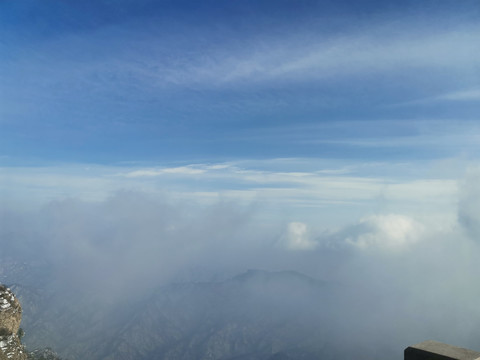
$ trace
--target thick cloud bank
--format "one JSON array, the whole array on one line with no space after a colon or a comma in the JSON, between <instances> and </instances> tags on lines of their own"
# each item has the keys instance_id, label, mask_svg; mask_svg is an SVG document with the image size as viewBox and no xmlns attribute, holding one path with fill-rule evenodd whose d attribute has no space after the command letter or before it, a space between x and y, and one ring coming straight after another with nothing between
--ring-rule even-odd
<instances>
[{"instance_id":1,"label":"thick cloud bank","mask_svg":"<svg viewBox=\"0 0 480 360\"><path fill-rule=\"evenodd\" d=\"M71 199L50 203L37 212L22 213L4 210L0 217L0 238L3 258L21 261L42 261L51 266L50 277L38 281L54 282L57 287L75 292L79 288L97 292L98 298L111 302L121 294L125 297L131 284L135 284L137 297L172 281L222 279L251 268L271 270L296 270L335 285L336 306L329 310L339 337L374 350L379 344L400 349L409 344L431 338L463 346L475 348L478 341L476 334L480 321L478 278L480 220L478 171L472 171L460 185L458 221L448 226L433 227L407 215L397 214L368 215L348 226L314 234L311 224L296 221L265 224L256 207L227 202L198 206L191 203L137 192L119 192L102 202L94 203Z\"/></svg>"}]
</instances>

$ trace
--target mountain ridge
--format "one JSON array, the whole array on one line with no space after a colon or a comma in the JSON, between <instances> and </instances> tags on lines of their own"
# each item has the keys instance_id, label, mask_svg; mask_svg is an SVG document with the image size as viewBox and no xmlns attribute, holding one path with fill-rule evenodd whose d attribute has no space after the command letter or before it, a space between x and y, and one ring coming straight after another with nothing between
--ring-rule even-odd
<instances>
[{"instance_id":1,"label":"mountain ridge","mask_svg":"<svg viewBox=\"0 0 480 360\"><path fill-rule=\"evenodd\" d=\"M252 359L265 360L278 353L289 351L297 354L311 352L318 354L318 349L323 340L322 313L316 309L324 300L328 286L323 282L294 271L271 271L251 269L223 281L199 282L178 282L157 287L127 306L111 308L84 294L84 298L71 296L68 304L61 304L61 295L55 296L51 290L16 286L25 304L25 327L28 333L27 346L38 347L42 344L49 344L63 356L73 360L87 358L94 360L139 360L157 358L176 360L229 359Z\"/></svg>"}]
</instances>

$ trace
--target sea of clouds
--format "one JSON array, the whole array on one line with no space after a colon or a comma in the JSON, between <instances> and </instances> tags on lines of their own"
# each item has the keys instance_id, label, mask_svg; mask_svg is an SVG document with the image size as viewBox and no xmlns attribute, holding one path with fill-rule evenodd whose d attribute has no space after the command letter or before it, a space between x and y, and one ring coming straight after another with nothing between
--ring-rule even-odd
<instances>
[{"instance_id":1,"label":"sea of clouds","mask_svg":"<svg viewBox=\"0 0 480 360\"><path fill-rule=\"evenodd\" d=\"M453 222L434 225L408 214L386 213L368 214L342 227L318 229L314 224L298 221L275 221L265 222L259 207L222 199L202 206L166 196L138 191L118 191L101 201L93 202L74 198L52 201L35 210L22 211L3 208L0 218L0 238L3 258L28 262L41 260L51 267L53 276L39 282L54 283L57 289L87 289L96 293L99 300L114 302L121 293L124 298L134 283L136 298L160 286L175 281L205 281L226 279L251 268L270 270L295 270L336 285L337 305L331 310L337 318L334 328L350 339L350 343L375 348L377 343L400 348L429 338L475 349L477 342L476 330L480 324L479 289L480 221L480 169L471 169L458 184L457 218Z\"/></svg>"}]
</instances>

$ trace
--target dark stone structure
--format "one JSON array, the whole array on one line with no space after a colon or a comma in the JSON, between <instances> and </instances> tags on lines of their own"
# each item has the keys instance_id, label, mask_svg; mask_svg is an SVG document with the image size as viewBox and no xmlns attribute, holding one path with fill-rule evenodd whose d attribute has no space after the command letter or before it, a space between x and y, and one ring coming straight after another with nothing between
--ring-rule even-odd
<instances>
[{"instance_id":1,"label":"dark stone structure","mask_svg":"<svg viewBox=\"0 0 480 360\"><path fill-rule=\"evenodd\" d=\"M462 348L430 340L418 344L410 346L404 350L404 360L476 360L480 360L480 352Z\"/></svg>"}]
</instances>

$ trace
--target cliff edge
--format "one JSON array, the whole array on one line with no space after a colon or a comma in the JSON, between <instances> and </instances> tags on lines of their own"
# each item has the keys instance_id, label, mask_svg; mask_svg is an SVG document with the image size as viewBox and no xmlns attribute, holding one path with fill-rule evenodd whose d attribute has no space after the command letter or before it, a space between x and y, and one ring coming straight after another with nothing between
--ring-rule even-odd
<instances>
[{"instance_id":1,"label":"cliff edge","mask_svg":"<svg viewBox=\"0 0 480 360\"><path fill-rule=\"evenodd\" d=\"M22 309L18 300L11 291L10 289L0 284L0 360L27 360L27 355L18 335L16 334L18 333L22 316Z\"/></svg>"}]
</instances>

